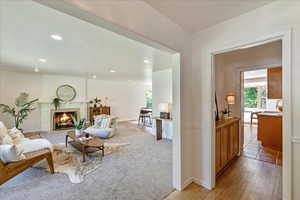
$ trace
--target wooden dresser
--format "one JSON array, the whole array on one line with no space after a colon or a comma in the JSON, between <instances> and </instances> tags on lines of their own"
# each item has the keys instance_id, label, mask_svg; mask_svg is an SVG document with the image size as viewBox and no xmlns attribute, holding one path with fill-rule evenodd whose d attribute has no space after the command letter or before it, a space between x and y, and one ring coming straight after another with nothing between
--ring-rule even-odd
<instances>
[{"instance_id":1,"label":"wooden dresser","mask_svg":"<svg viewBox=\"0 0 300 200\"><path fill-rule=\"evenodd\" d=\"M95 115L99 115L103 114L110 115L111 113L111 108L107 106L103 106L101 107L90 107L89 110L89 120L91 123L92 124L93 124L94 118Z\"/></svg>"},{"instance_id":2,"label":"wooden dresser","mask_svg":"<svg viewBox=\"0 0 300 200\"><path fill-rule=\"evenodd\" d=\"M216 176L218 176L223 173L223 172L239 154L239 118L233 117L234 118L229 118L229 119L216 121L216 125L215 146L216 144L215 159L216 159L215 164Z\"/></svg>"}]
</instances>

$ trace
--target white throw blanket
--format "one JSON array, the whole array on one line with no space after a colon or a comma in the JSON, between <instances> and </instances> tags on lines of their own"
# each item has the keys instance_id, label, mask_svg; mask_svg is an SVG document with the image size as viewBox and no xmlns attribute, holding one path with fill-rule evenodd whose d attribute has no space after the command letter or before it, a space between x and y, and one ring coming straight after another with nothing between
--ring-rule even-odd
<instances>
[{"instance_id":1,"label":"white throw blanket","mask_svg":"<svg viewBox=\"0 0 300 200\"><path fill-rule=\"evenodd\" d=\"M18 144L20 145L24 148L24 152L22 153L25 153L37 151L44 149L48 149L52 151L53 151L53 147L51 143L46 139L24 139L22 143Z\"/></svg>"}]
</instances>

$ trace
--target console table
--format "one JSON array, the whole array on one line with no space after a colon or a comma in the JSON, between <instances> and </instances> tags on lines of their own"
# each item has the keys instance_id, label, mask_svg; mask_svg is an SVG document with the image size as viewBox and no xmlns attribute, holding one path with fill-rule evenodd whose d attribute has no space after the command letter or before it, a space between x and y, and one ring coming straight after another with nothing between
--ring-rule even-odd
<instances>
[{"instance_id":1,"label":"console table","mask_svg":"<svg viewBox=\"0 0 300 200\"><path fill-rule=\"evenodd\" d=\"M161 140L162 138L162 131L163 133L162 122L165 121L172 121L172 119L166 119L158 117L156 117L152 118L156 120L156 140Z\"/></svg>"}]
</instances>

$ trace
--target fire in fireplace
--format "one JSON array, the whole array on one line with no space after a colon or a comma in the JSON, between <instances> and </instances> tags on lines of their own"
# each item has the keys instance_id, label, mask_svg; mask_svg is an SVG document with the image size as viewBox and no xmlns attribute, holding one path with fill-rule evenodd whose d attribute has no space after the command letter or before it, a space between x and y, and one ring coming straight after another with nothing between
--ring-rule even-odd
<instances>
[{"instance_id":1,"label":"fire in fireplace","mask_svg":"<svg viewBox=\"0 0 300 200\"><path fill-rule=\"evenodd\" d=\"M77 112L55 112L53 116L53 129L55 130L59 130L73 128L74 126L74 122L72 118L72 115L75 118L77 118Z\"/></svg>"}]
</instances>

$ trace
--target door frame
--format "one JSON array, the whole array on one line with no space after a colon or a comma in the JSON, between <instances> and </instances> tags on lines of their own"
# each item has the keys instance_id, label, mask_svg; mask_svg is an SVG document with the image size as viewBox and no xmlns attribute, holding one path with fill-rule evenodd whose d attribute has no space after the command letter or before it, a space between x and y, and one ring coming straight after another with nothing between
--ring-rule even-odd
<instances>
[{"instance_id":1,"label":"door frame","mask_svg":"<svg viewBox=\"0 0 300 200\"><path fill-rule=\"evenodd\" d=\"M244 150L243 149L244 139L244 94L243 96L244 88L244 72L251 71L261 70L266 69L266 70L270 68L279 67L279 65L277 64L272 64L268 65L261 65L245 67L241 67L237 68L236 72L236 76L238 76L241 78L236 80L239 82L235 83L239 85L240 97L240 113L241 117L240 124L240 151ZM282 64L283 63L279 64L282 65Z\"/></svg>"},{"instance_id":2,"label":"door frame","mask_svg":"<svg viewBox=\"0 0 300 200\"><path fill-rule=\"evenodd\" d=\"M282 58L283 80L283 103L284 107L283 116L283 160L282 191L283 199L288 200L292 200L292 147L293 137L292 104L292 73L291 59L292 57L291 53L292 43L292 29L276 33L269 35L264 36L259 39L254 39L247 42L241 42L240 44L229 47L225 47L220 49L213 49L210 51L211 59L211 87L212 85L211 95L212 101L215 97L215 55L236 50L257 46L268 43L280 40L282 41ZM211 176L210 182L211 188L215 188L215 121L214 117L215 105L213 102L211 105L211 154Z\"/></svg>"}]
</instances>

